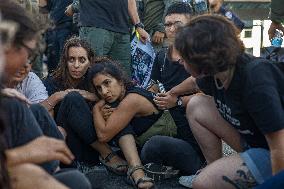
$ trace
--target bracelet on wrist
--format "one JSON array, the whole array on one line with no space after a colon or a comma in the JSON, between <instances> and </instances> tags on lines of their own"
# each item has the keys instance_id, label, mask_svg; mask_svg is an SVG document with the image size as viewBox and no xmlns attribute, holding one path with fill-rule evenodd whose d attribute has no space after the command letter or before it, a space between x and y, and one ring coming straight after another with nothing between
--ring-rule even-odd
<instances>
[{"instance_id":1,"label":"bracelet on wrist","mask_svg":"<svg viewBox=\"0 0 284 189\"><path fill-rule=\"evenodd\" d=\"M53 109L54 109L54 105L50 103L48 99L46 101L49 106Z\"/></svg>"}]
</instances>

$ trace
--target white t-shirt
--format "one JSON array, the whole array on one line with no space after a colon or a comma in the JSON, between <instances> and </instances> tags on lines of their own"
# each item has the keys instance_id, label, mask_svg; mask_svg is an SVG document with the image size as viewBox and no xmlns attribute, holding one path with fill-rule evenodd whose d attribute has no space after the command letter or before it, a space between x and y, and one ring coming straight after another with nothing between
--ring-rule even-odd
<instances>
[{"instance_id":1,"label":"white t-shirt","mask_svg":"<svg viewBox=\"0 0 284 189\"><path fill-rule=\"evenodd\" d=\"M47 99L48 97L48 93L46 89L46 88L41 80L35 73L31 72L29 72L28 76L20 83L16 86L16 90L25 95L30 102L33 103L39 103Z\"/></svg>"}]
</instances>

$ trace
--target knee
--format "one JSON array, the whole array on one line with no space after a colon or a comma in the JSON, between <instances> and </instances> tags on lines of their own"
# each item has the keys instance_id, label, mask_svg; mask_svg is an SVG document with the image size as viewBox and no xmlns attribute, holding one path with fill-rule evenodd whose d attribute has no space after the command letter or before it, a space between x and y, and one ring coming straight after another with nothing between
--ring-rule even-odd
<instances>
[{"instance_id":1,"label":"knee","mask_svg":"<svg viewBox=\"0 0 284 189\"><path fill-rule=\"evenodd\" d=\"M166 137L164 136L154 136L150 138L144 145L141 152L141 159L143 163L147 163L147 162L151 161L152 158L150 158L157 155L155 154L163 153L162 151L164 150L167 145Z\"/></svg>"},{"instance_id":2,"label":"knee","mask_svg":"<svg viewBox=\"0 0 284 189\"><path fill-rule=\"evenodd\" d=\"M206 179L201 179L198 177L193 181L192 186L192 188L197 189L207 189L213 187L211 186L207 183Z\"/></svg>"},{"instance_id":3,"label":"knee","mask_svg":"<svg viewBox=\"0 0 284 189\"><path fill-rule=\"evenodd\" d=\"M64 97L64 98L62 102L65 103L75 104L80 103L83 101L84 101L84 100L83 96L78 93L79 92L74 91L69 93Z\"/></svg>"},{"instance_id":4,"label":"knee","mask_svg":"<svg viewBox=\"0 0 284 189\"><path fill-rule=\"evenodd\" d=\"M10 169L11 181L15 181L19 180L16 178L20 177L25 176L23 175L30 177L37 177L38 179L43 178L49 178L50 176L49 174L40 167L32 164L27 163L25 164L18 165Z\"/></svg>"},{"instance_id":5,"label":"knee","mask_svg":"<svg viewBox=\"0 0 284 189\"><path fill-rule=\"evenodd\" d=\"M200 110L209 106L209 100L210 100L208 96L201 94L196 94L198 95L194 95L189 101L186 108L186 115L188 120L193 119L195 119L203 115L205 115Z\"/></svg>"}]
</instances>

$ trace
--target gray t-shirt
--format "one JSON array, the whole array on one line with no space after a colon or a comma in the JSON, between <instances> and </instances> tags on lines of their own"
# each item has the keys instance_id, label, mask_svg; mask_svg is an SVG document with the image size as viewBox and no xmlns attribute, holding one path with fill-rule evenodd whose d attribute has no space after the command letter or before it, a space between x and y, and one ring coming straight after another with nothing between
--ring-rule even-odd
<instances>
[{"instance_id":1,"label":"gray t-shirt","mask_svg":"<svg viewBox=\"0 0 284 189\"><path fill-rule=\"evenodd\" d=\"M83 26L100 28L115 32L122 33L129 33L129 23L128 4L128 0L79 0L80 5L79 9L80 15L80 21L82 25Z\"/></svg>"},{"instance_id":2,"label":"gray t-shirt","mask_svg":"<svg viewBox=\"0 0 284 189\"><path fill-rule=\"evenodd\" d=\"M35 103L39 103L47 99L48 97L48 93L43 83L38 76L34 73L33 72L29 72L28 76L20 83L16 86L16 90L25 95L30 102L34 104Z\"/></svg>"}]
</instances>

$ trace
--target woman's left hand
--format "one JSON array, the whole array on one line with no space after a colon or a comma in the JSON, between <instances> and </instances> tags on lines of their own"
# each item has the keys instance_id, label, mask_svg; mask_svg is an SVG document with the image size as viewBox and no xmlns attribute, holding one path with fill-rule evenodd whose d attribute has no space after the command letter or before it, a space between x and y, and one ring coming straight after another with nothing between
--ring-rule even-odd
<instances>
[{"instance_id":1,"label":"woman's left hand","mask_svg":"<svg viewBox=\"0 0 284 189\"><path fill-rule=\"evenodd\" d=\"M97 99L96 95L93 93L89 92L85 90L78 90L77 92L81 95L87 100L92 101L96 101Z\"/></svg>"},{"instance_id":2,"label":"woman's left hand","mask_svg":"<svg viewBox=\"0 0 284 189\"><path fill-rule=\"evenodd\" d=\"M112 107L106 104L103 106L102 105L101 111L103 116L106 121L113 112L116 108L110 108Z\"/></svg>"}]
</instances>

